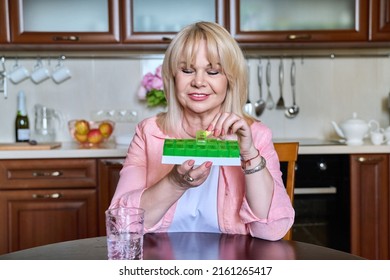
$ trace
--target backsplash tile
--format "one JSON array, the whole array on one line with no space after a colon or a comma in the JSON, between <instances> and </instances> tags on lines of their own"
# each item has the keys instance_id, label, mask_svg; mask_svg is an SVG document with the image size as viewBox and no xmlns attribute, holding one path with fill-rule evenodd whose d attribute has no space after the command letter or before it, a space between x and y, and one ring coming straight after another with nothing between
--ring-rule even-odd
<instances>
[{"instance_id":1,"label":"backsplash tile","mask_svg":"<svg viewBox=\"0 0 390 280\"><path fill-rule=\"evenodd\" d=\"M357 112L359 118L366 120L377 119L383 128L389 125L389 111L387 105L390 83L390 61L385 58L347 58L325 59L304 58L295 60L296 66L296 101L301 110L296 118L286 119L283 110L265 110L260 119L272 129L275 138L338 138L331 124L332 120L340 122L351 117L353 112ZM0 119L2 127L0 142L14 142L14 119L16 115L16 96L19 89L26 92L30 125L33 129L34 124L33 106L38 103L62 112L66 120L77 118L91 119L94 112L101 110L133 110L137 112L139 120L155 114L159 109L148 109L145 103L138 100L137 93L142 76L148 71L152 71L162 60L163 56L147 60L108 58L75 59L69 58L63 63L72 71L72 78L58 85L50 79L36 85L29 79L18 84L8 83L8 100L0 95ZM284 59L284 98L286 106L292 105L290 78L291 59ZM257 82L257 59L249 59L251 69L250 96L252 103L259 99L259 90ZM271 90L275 103L279 97L278 68L280 59L271 59L272 69ZM19 61L31 71L36 63L36 59L23 59ZM66 126L58 136L60 141L70 140ZM7 69L11 69L14 63L12 58L6 62ZM266 98L266 84L264 79L263 84L263 97ZM134 124L128 128L122 129L121 133L126 133L126 129L133 130ZM50 60L51 69L55 66L56 60ZM265 72L266 58L262 62ZM48 66L48 61L43 59L44 64Z\"/></svg>"}]
</instances>

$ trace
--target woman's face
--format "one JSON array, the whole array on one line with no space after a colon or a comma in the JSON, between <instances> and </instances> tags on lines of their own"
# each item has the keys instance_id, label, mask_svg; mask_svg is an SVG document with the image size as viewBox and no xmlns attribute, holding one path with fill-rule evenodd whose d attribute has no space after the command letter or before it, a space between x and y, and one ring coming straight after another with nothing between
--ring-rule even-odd
<instances>
[{"instance_id":1,"label":"woman's face","mask_svg":"<svg viewBox=\"0 0 390 280\"><path fill-rule=\"evenodd\" d=\"M179 103L183 106L185 115L187 113L205 114L213 116L220 111L221 105L225 99L227 92L228 83L225 74L223 73L220 65L211 65L207 58L206 42L202 40L197 51L194 60L190 66L186 65L185 61L181 62L175 76L175 84L176 92Z\"/></svg>"}]
</instances>

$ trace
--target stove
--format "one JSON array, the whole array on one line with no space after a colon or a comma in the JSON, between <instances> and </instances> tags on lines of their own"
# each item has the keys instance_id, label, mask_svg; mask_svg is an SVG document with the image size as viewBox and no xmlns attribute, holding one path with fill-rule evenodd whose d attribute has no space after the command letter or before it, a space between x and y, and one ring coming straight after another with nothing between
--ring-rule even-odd
<instances>
[{"instance_id":1,"label":"stove","mask_svg":"<svg viewBox=\"0 0 390 280\"><path fill-rule=\"evenodd\" d=\"M344 145L338 140L329 140L325 139L309 138L276 138L272 140L274 143L285 142L299 142L299 145L302 146L320 146L339 145Z\"/></svg>"}]
</instances>

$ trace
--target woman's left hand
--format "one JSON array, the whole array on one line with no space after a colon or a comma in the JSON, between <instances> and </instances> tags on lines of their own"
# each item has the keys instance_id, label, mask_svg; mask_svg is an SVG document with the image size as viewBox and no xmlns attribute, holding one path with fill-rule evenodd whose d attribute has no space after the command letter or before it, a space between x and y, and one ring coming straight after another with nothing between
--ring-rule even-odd
<instances>
[{"instance_id":1,"label":"woman's left hand","mask_svg":"<svg viewBox=\"0 0 390 280\"><path fill-rule=\"evenodd\" d=\"M256 149L254 146L250 127L245 119L233 113L218 113L214 118L209 126L207 130L212 132L214 137L224 138L229 135L236 134L238 138L238 144L239 142L241 156L244 158L251 157Z\"/></svg>"}]
</instances>

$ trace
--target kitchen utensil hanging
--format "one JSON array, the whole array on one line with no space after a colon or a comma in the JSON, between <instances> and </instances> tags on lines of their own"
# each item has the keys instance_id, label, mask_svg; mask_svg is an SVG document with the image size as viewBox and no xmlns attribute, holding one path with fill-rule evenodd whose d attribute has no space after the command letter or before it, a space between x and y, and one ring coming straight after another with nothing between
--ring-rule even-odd
<instances>
[{"instance_id":1,"label":"kitchen utensil hanging","mask_svg":"<svg viewBox=\"0 0 390 280\"><path fill-rule=\"evenodd\" d=\"M292 60L291 67L291 77L290 77L292 93L293 105L285 110L285 116L288 118L292 118L296 117L299 112L299 108L296 104L296 92L295 88L296 82L296 69L295 62L296 61Z\"/></svg>"},{"instance_id":2,"label":"kitchen utensil hanging","mask_svg":"<svg viewBox=\"0 0 390 280\"><path fill-rule=\"evenodd\" d=\"M1 67L2 65L0 72L0 92L2 92L4 96L4 99L6 99L8 98L7 85L7 76L5 64L5 57L1 57Z\"/></svg>"},{"instance_id":3,"label":"kitchen utensil hanging","mask_svg":"<svg viewBox=\"0 0 390 280\"><path fill-rule=\"evenodd\" d=\"M278 100L276 105L276 109L285 109L285 106L283 96L283 90L284 76L283 61L281 58L279 66L279 80L280 96Z\"/></svg>"},{"instance_id":4,"label":"kitchen utensil hanging","mask_svg":"<svg viewBox=\"0 0 390 280\"><path fill-rule=\"evenodd\" d=\"M258 64L258 71L257 75L259 88L259 92L260 98L255 104L255 112L258 117L262 114L266 106L266 103L264 99L263 100L262 88L262 84L263 76L261 60L260 60Z\"/></svg>"},{"instance_id":5,"label":"kitchen utensil hanging","mask_svg":"<svg viewBox=\"0 0 390 280\"><path fill-rule=\"evenodd\" d=\"M271 64L269 58L267 63L266 70L266 75L267 91L266 108L270 110L274 108L274 101L270 90L271 82Z\"/></svg>"},{"instance_id":6,"label":"kitchen utensil hanging","mask_svg":"<svg viewBox=\"0 0 390 280\"><path fill-rule=\"evenodd\" d=\"M253 106L251 102L249 97L250 93L249 88L250 90L250 67L249 62L247 65L248 69L247 73L248 77L248 81L247 92L248 90L247 97L247 101L244 107L244 110L247 114L252 115L253 115Z\"/></svg>"}]
</instances>

